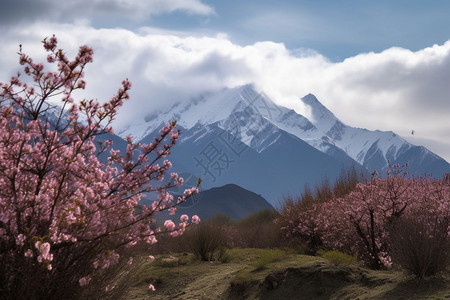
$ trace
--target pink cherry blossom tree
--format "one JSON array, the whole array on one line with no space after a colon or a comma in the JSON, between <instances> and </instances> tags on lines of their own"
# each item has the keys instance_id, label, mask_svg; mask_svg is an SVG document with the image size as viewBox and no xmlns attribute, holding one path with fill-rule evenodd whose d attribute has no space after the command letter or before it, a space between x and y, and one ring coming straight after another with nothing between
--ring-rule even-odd
<instances>
[{"instance_id":1,"label":"pink cherry blossom tree","mask_svg":"<svg viewBox=\"0 0 450 300\"><path fill-rule=\"evenodd\" d=\"M357 253L361 260L373 268L391 267L393 262L406 267L401 261L407 253L424 258L430 255L419 249L414 249L414 243L407 244L406 241L412 232L405 229L408 224L404 220L408 220L411 225L413 220L417 224L414 228L424 234L421 238L422 242L427 239L430 241L439 236L433 243L432 247L436 246L439 251L448 247L450 226L450 186L442 180L434 179L427 177L406 177L402 167L395 164L387 173L386 177L381 178L375 174L372 178L365 183L358 184L354 190L346 196L332 199L325 210L328 216L326 225L328 229L324 239L329 247L347 250ZM449 252L448 250L435 257L439 264L445 265ZM392 260L393 248L395 243L396 259ZM416 275L423 277L422 275L413 270ZM405 243L398 243L405 238ZM392 237L395 232L396 238ZM405 247L410 247L407 251Z\"/></svg>"},{"instance_id":2,"label":"pink cherry blossom tree","mask_svg":"<svg viewBox=\"0 0 450 300\"><path fill-rule=\"evenodd\" d=\"M312 190L307 184L302 195L296 199L291 197L286 198L284 202L279 217L275 220L281 227L281 231L284 236L293 243L297 243L297 245L292 245L298 247L298 242L306 253L312 255L316 255L316 252L324 247L324 236L326 232L331 226L328 212L332 212L334 203L330 200L336 197L341 197L346 195L354 189L359 180L355 167L348 170L343 170L332 186L328 180L324 180Z\"/></svg>"},{"instance_id":3,"label":"pink cherry blossom tree","mask_svg":"<svg viewBox=\"0 0 450 300\"><path fill-rule=\"evenodd\" d=\"M186 189L183 196L175 197L170 193L171 187L183 185L183 179L175 173L165 176L172 164L164 158L169 155L178 138L179 132L175 130L175 122L168 123L151 144L137 144L128 136L126 149L123 153L112 148L112 141L96 144L96 138L102 134L114 132L111 126L120 106L129 98L130 81L124 80L120 89L110 100L103 103L93 100L76 101L72 96L74 91L85 88L84 71L87 64L93 62L93 49L82 45L74 60L69 60L62 49L57 49L57 40L54 36L43 40L43 46L48 53L47 64L49 71L45 71L44 64L35 62L19 48L19 61L23 68L23 73L13 77L7 83L0 83L0 263L0 294L7 298L54 298L63 299L80 297L84 290L95 283L95 289L103 289L111 283L101 281L109 268L123 259L130 262L129 257L123 257L124 250L140 243L153 244L157 242L157 235L169 232L174 236L182 234L186 227L200 220L194 215L191 222L186 215L176 224L172 221L166 221L163 228L157 228L153 216L163 210L174 210L175 206L199 191L195 187ZM155 199L148 207L138 204L145 193L155 195ZM98 155L108 155L108 160L102 163Z\"/></svg>"},{"instance_id":4,"label":"pink cherry blossom tree","mask_svg":"<svg viewBox=\"0 0 450 300\"><path fill-rule=\"evenodd\" d=\"M401 166L395 164L383 178L374 173L372 177L364 182L359 183L348 193L339 195L331 194L328 199L318 201L314 199L297 203L287 202L282 213L283 229L289 236L298 236L304 240L310 248L317 250L317 245L330 249L335 249L358 255L359 259L369 266L376 269L391 267L393 263L411 271L419 277L430 275L446 267L450 253L450 184L445 180L432 179L428 177L407 177Z\"/></svg>"},{"instance_id":5,"label":"pink cherry blossom tree","mask_svg":"<svg viewBox=\"0 0 450 300\"><path fill-rule=\"evenodd\" d=\"M306 246L305 251L306 254L315 255L317 251L323 247L323 238L325 227L325 220L323 219L324 203L312 198L305 197L305 193L301 198L296 201L290 198L286 199L281 212L280 216L276 221L281 227L281 231L288 240L294 241L297 239Z\"/></svg>"},{"instance_id":6,"label":"pink cherry blossom tree","mask_svg":"<svg viewBox=\"0 0 450 300\"><path fill-rule=\"evenodd\" d=\"M388 244L393 263L407 270L421 278L435 274L441 271L445 271L450 261L450 182L443 180L433 180L429 178L422 178L416 181L414 186L415 194L415 200L402 218L398 219L390 227Z\"/></svg>"},{"instance_id":7,"label":"pink cherry blossom tree","mask_svg":"<svg viewBox=\"0 0 450 300\"><path fill-rule=\"evenodd\" d=\"M329 217L326 225L327 229L327 234L325 239L330 247L341 249L349 249L352 253L357 253L361 260L373 268L377 269L391 264L387 246L387 241L388 227L395 219L399 218L404 214L406 209L414 202L413 188L414 180L405 178L397 174L393 175L389 174L385 178L381 178L375 175L365 183L360 183L356 185L355 189L344 197L332 199L326 213Z\"/></svg>"}]
</instances>

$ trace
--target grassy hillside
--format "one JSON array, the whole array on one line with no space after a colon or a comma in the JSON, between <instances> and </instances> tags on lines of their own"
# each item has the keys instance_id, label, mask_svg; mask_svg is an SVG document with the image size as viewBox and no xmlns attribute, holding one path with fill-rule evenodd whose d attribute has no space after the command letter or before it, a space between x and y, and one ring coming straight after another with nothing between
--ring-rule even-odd
<instances>
[{"instance_id":1,"label":"grassy hillside","mask_svg":"<svg viewBox=\"0 0 450 300\"><path fill-rule=\"evenodd\" d=\"M374 271L362 267L352 260L341 259L335 255L324 255L325 257L301 255L286 250L274 249L247 249L229 249L220 257L221 261L209 262L199 262L191 254L185 253L158 256L152 263L144 256L136 256L134 264L124 271L121 278L129 283L126 299L446 299L450 298L450 277L449 272L420 281L395 270L387 271ZM156 286L156 291L149 291L149 284Z\"/></svg>"}]
</instances>

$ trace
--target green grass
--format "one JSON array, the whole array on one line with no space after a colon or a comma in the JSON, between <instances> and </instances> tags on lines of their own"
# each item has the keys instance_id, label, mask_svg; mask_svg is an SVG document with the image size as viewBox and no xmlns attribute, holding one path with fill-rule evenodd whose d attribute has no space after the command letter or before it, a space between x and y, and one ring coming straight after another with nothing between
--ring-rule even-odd
<instances>
[{"instance_id":1,"label":"green grass","mask_svg":"<svg viewBox=\"0 0 450 300\"><path fill-rule=\"evenodd\" d=\"M231 282L235 284L247 284L260 283L266 276L272 272L284 269L289 267L293 267L305 265L323 261L325 260L320 257L316 257L298 254L282 249L249 249L232 249L228 251L231 258L230 262L237 262L243 265L242 269L235 275Z\"/></svg>"},{"instance_id":2,"label":"green grass","mask_svg":"<svg viewBox=\"0 0 450 300\"><path fill-rule=\"evenodd\" d=\"M333 273L340 274L343 270L352 274L349 278L356 279L362 277L361 282L349 283L345 281L343 286L335 288L343 295L349 294L351 299L361 293L367 296L374 295L390 299L394 299L405 293L418 299L416 294L446 298L450 295L445 287L449 281L448 276L443 279L438 278L430 283L430 288L426 290L417 285L416 281L411 282L402 272L364 270L358 265L354 265L356 261L355 257L338 251L322 251L318 253L322 256L310 256L283 249L226 249L227 262L207 262L196 260L192 254L179 254L157 255L155 261L150 262L146 256L135 257L135 262L139 267L138 271L128 275L133 277L129 299L147 299L157 295L161 297L184 295L188 296L194 294L198 298L197 288L186 287L197 282L200 278L199 289L207 294L218 290L219 283L222 288L227 284L228 290L224 295L230 299L257 299L261 294L261 285L267 284L266 279L270 274L280 274L289 269L316 270L319 266L320 272L324 270ZM304 293L310 293L312 299L321 291L318 287L310 286ZM148 290L149 284L154 284L157 289L156 293ZM212 284L211 289L205 288L206 284ZM345 291L345 287L350 284L352 288ZM335 284L342 284L337 277ZM292 289L295 293L295 287L287 287ZM320 276L315 279L320 281Z\"/></svg>"},{"instance_id":3,"label":"green grass","mask_svg":"<svg viewBox=\"0 0 450 300\"><path fill-rule=\"evenodd\" d=\"M185 271L188 273L190 272L188 267L193 266L198 263L192 254L176 254L172 255L158 255L152 263L147 257L141 257L134 263L139 263L141 266L134 276L136 277L135 284L136 286L155 282L159 282L168 281L175 273L179 273Z\"/></svg>"},{"instance_id":4,"label":"green grass","mask_svg":"<svg viewBox=\"0 0 450 300\"><path fill-rule=\"evenodd\" d=\"M335 264L348 265L354 265L358 264L357 258L355 255L351 255L335 250L328 251L320 250L316 253L320 256Z\"/></svg>"},{"instance_id":5,"label":"green grass","mask_svg":"<svg viewBox=\"0 0 450 300\"><path fill-rule=\"evenodd\" d=\"M222 265L233 264L238 264L242 266L232 280L238 284L250 284L262 281L270 272L284 268L298 266L325 260L323 258L297 254L291 251L280 249L271 249L235 248L226 250L227 259ZM160 255L156 257L155 261L150 262L147 257L138 258L135 262L140 264L141 266L135 275L136 279L135 281L136 285L142 285L154 282L163 282L170 281L170 279L175 273L190 276L196 272L201 272L209 266L211 262L202 262L198 260L191 254L174 254L170 255Z\"/></svg>"},{"instance_id":6,"label":"green grass","mask_svg":"<svg viewBox=\"0 0 450 300\"><path fill-rule=\"evenodd\" d=\"M257 260L250 265L256 269L254 270L260 270L266 268L268 264L276 261L280 260L286 256L286 252L280 249L269 249L262 252Z\"/></svg>"}]
</instances>

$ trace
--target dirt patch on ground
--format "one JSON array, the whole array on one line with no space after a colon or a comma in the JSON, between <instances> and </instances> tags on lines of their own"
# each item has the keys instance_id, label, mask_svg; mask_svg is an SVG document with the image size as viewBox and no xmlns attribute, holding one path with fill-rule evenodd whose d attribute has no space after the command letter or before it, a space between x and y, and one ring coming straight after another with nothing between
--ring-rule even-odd
<instances>
[{"instance_id":1,"label":"dirt patch on ground","mask_svg":"<svg viewBox=\"0 0 450 300\"><path fill-rule=\"evenodd\" d=\"M208 273L201 275L196 277L196 279L185 286L182 292L177 295L171 299L218 299L223 298L229 286L230 281L239 268L239 265L233 264L235 265L210 266Z\"/></svg>"},{"instance_id":2,"label":"dirt patch on ground","mask_svg":"<svg viewBox=\"0 0 450 300\"><path fill-rule=\"evenodd\" d=\"M226 293L234 274L242 268L242 265L237 263L229 263L225 264L214 262L201 262L194 265L172 268L168 270L161 275L161 272L156 272L156 276L150 277L143 283L130 289L127 299L156 299L160 300L165 299L181 299L192 300L196 299L200 300L205 299L224 299ZM150 291L147 286L151 283L156 287L156 291Z\"/></svg>"}]
</instances>

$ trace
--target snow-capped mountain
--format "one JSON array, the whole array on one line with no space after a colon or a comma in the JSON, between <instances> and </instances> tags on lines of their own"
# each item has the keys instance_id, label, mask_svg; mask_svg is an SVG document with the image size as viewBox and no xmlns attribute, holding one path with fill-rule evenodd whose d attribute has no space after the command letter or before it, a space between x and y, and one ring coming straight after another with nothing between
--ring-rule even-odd
<instances>
[{"instance_id":1,"label":"snow-capped mountain","mask_svg":"<svg viewBox=\"0 0 450 300\"><path fill-rule=\"evenodd\" d=\"M424 147L413 145L391 131L370 131L366 129L350 127L344 124L338 119L324 106L320 103L314 95L310 94L301 99L305 105L310 106L313 117L313 123L320 131L323 135L321 139L325 142L330 142L339 148L356 161L370 171L376 170L381 173L392 164L401 164L408 163L410 172L417 175L421 175L425 173L434 175L440 177L449 170L449 165L447 162ZM326 153L326 149L321 148L322 143L317 140L306 140L312 145Z\"/></svg>"},{"instance_id":2,"label":"snow-capped mountain","mask_svg":"<svg viewBox=\"0 0 450 300\"><path fill-rule=\"evenodd\" d=\"M201 177L205 188L234 183L254 192L261 194L274 206L283 196L302 193L305 184L314 184L326 177L332 180L338 176L343 168L354 166L360 170L378 171L381 175L389 163L409 163L410 173L421 174L426 173L439 177L450 170L450 165L444 160L423 147L411 145L393 132L372 131L348 126L339 120L311 94L298 100L311 108L311 120L293 110L277 105L262 93L258 93L250 84L236 88L223 90L178 103L168 110L155 113L119 132L120 136L133 135L137 141L152 142L160 127L168 121L175 120L182 131L181 137L170 158L176 171L188 173Z\"/></svg>"}]
</instances>

